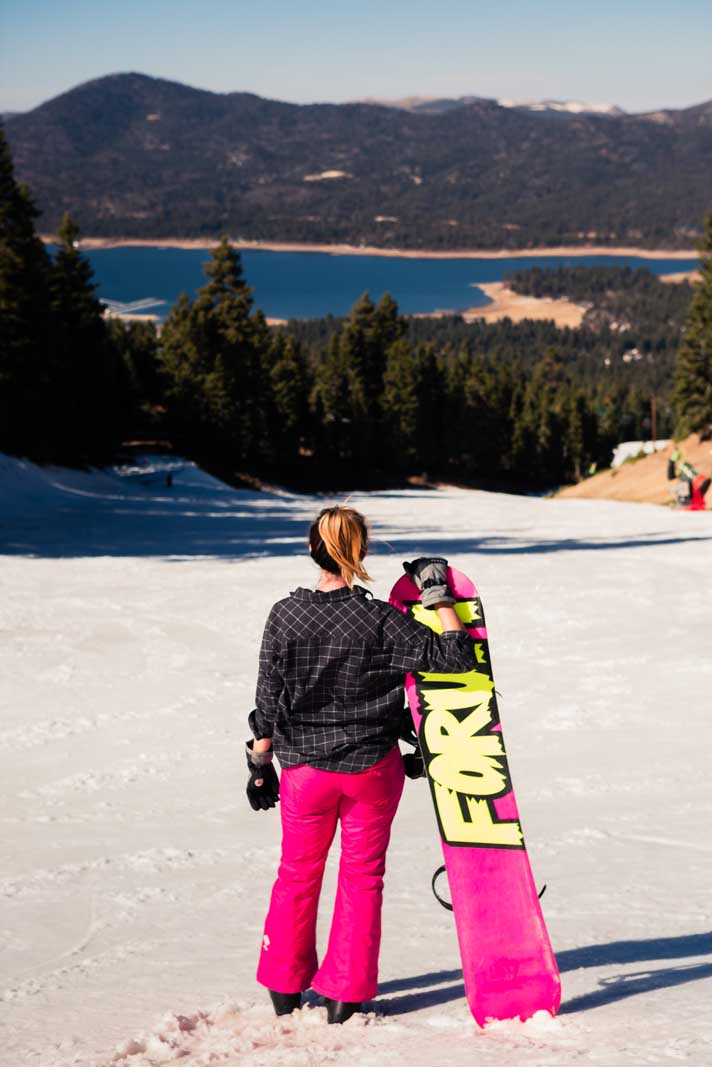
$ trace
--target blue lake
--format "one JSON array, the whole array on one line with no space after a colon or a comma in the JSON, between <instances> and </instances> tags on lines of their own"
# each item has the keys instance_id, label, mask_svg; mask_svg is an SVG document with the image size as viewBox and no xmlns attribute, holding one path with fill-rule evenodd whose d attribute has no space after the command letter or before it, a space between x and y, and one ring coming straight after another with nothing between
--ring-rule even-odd
<instances>
[{"instance_id":1,"label":"blue lake","mask_svg":"<svg viewBox=\"0 0 712 1067\"><path fill-rule=\"evenodd\" d=\"M254 291L255 303L270 317L301 318L345 314L364 290L376 301L385 291L392 294L404 314L439 310L460 310L489 303L476 283L502 280L508 272L533 266L552 267L563 264L644 266L658 275L697 268L697 259L647 259L633 256L593 255L561 257L537 256L519 258L473 259L393 258L308 252L276 252L264 250L246 250L241 252L245 278ZM209 251L135 246L85 252L94 268L100 298L127 304L150 298L162 302L144 310L165 317L182 290L192 296L206 280L201 267L209 258Z\"/></svg>"}]
</instances>

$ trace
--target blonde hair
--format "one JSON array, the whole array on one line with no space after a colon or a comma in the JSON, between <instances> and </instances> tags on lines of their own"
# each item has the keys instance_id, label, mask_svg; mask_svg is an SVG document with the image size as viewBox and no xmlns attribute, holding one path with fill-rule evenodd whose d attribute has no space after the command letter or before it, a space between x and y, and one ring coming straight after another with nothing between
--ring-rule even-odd
<instances>
[{"instance_id":1,"label":"blonde hair","mask_svg":"<svg viewBox=\"0 0 712 1067\"><path fill-rule=\"evenodd\" d=\"M353 588L355 578L365 581L372 581L362 563L367 550L368 542L368 531L366 521L362 514L355 509L344 505L323 509L310 528L309 537L310 553L314 562L322 568L343 578L349 588Z\"/></svg>"}]
</instances>

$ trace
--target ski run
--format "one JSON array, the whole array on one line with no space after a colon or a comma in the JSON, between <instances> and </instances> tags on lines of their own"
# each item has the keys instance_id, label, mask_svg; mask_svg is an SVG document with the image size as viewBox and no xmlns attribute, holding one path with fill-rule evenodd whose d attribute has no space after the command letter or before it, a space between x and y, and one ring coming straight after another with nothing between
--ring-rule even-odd
<instances>
[{"instance_id":1,"label":"ski run","mask_svg":"<svg viewBox=\"0 0 712 1067\"><path fill-rule=\"evenodd\" d=\"M712 514L599 501L545 499L445 488L355 494L351 501L372 521L374 594L385 600L405 558L440 552L476 582L486 606L490 646L519 808L536 882L549 886L541 903L562 975L561 1014L477 1028L465 1003L453 919L431 895L430 879L442 856L427 784L409 780L394 827L386 880L380 994L365 1014L331 1027L315 996L297 1014L277 1020L254 976L263 919L279 855L278 813L254 813L246 803L244 750L262 627L271 603L299 585L312 586L316 573L305 552L306 525L326 499L231 490L186 462L146 456L131 467L80 473L0 457L0 629L2 851L0 936L2 1061L8 1067L142 1067L175 1063L191 1067L380 1067L405 1061L412 1067L555 1067L709 1063L712 1056L712 791L709 766L712 737ZM327 936L336 865L330 860L321 905L320 943Z\"/></svg>"}]
</instances>

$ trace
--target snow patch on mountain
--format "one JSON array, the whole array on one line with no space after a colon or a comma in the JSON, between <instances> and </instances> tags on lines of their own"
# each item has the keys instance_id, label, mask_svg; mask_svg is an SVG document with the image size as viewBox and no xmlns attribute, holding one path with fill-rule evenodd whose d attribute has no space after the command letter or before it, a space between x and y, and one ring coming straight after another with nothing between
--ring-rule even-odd
<instances>
[{"instance_id":1,"label":"snow patch on mountain","mask_svg":"<svg viewBox=\"0 0 712 1067\"><path fill-rule=\"evenodd\" d=\"M626 113L616 105L604 103L588 103L572 100L553 100L549 99L540 101L528 100L498 99L497 103L502 107L523 109L533 111L559 112L573 114L592 114L614 116L620 116Z\"/></svg>"}]
</instances>

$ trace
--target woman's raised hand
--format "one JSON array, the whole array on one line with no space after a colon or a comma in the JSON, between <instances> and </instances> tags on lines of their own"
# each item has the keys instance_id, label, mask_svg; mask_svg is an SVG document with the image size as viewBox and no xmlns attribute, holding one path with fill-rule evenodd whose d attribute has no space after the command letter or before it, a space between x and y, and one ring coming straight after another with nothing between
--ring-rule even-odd
<instances>
[{"instance_id":1,"label":"woman's raised hand","mask_svg":"<svg viewBox=\"0 0 712 1067\"><path fill-rule=\"evenodd\" d=\"M404 562L403 566L405 571L413 581L421 592L421 602L425 608L434 608L439 605L451 605L455 603L455 599L448 587L447 578L448 561L441 557L421 557L411 562Z\"/></svg>"}]
</instances>

